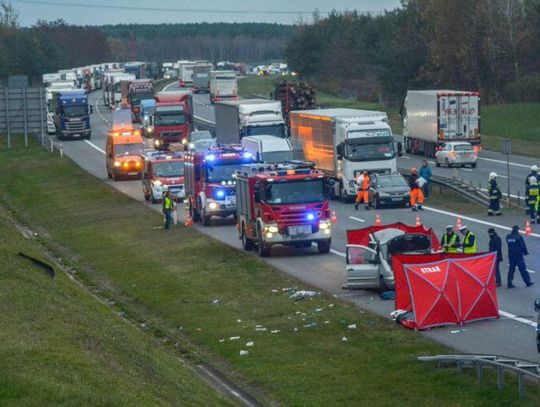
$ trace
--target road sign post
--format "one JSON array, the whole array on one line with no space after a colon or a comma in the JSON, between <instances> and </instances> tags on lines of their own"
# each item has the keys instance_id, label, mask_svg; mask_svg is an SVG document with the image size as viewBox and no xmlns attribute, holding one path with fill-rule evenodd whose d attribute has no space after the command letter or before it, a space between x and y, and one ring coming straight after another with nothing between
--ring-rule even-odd
<instances>
[{"instance_id":1,"label":"road sign post","mask_svg":"<svg viewBox=\"0 0 540 407\"><path fill-rule=\"evenodd\" d=\"M509 207L510 203L510 156L512 153L512 140L510 139L504 139L502 143L502 152L506 155L507 171L507 204Z\"/></svg>"}]
</instances>

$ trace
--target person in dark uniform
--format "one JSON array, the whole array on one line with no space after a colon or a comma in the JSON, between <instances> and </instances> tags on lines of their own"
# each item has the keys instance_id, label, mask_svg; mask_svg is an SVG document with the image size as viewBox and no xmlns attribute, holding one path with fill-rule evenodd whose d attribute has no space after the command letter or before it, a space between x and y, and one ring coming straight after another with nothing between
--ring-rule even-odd
<instances>
[{"instance_id":1,"label":"person in dark uniform","mask_svg":"<svg viewBox=\"0 0 540 407\"><path fill-rule=\"evenodd\" d=\"M508 247L508 253L509 267L507 285L508 288L513 288L515 287L512 282L516 266L519 269L521 276L527 287L531 287L534 283L531 280L525 263L524 256L528 255L528 251L524 240L519 231L519 226L515 225L512 228L512 232L506 236L506 240Z\"/></svg>"},{"instance_id":2,"label":"person in dark uniform","mask_svg":"<svg viewBox=\"0 0 540 407\"><path fill-rule=\"evenodd\" d=\"M490 201L488 211L488 216L501 216L500 206L500 202L502 194L498 186L496 178L498 173L492 172L489 175L489 182L488 195Z\"/></svg>"},{"instance_id":3,"label":"person in dark uniform","mask_svg":"<svg viewBox=\"0 0 540 407\"><path fill-rule=\"evenodd\" d=\"M501 239L493 228L488 228L488 232L490 240L489 241L489 252L496 252L496 286L499 287L502 285L501 280L500 268L500 264L503 260L502 251L502 243Z\"/></svg>"}]
</instances>

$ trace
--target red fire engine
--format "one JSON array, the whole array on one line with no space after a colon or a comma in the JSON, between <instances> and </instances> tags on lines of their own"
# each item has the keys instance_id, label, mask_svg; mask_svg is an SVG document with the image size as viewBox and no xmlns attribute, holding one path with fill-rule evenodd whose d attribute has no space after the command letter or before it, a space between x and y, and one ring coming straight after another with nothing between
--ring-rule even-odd
<instances>
[{"instance_id":1,"label":"red fire engine","mask_svg":"<svg viewBox=\"0 0 540 407\"><path fill-rule=\"evenodd\" d=\"M190 152L185 154L185 172L184 170L186 196L189 206L190 215L195 222L200 222L207 227L210 223L211 218L215 216L225 218L231 215L236 216L236 202L235 175L242 165L254 162L253 155L239 146L231 146L227 147L215 147L203 153L199 152Z\"/></svg>"},{"instance_id":2,"label":"red fire engine","mask_svg":"<svg viewBox=\"0 0 540 407\"><path fill-rule=\"evenodd\" d=\"M249 251L256 247L261 257L270 256L272 246L277 244L298 247L311 247L313 242L317 244L319 253L328 253L331 245L331 215L329 207L326 180L324 174L316 170L312 163L291 163L267 168L260 164L245 165L237 175L237 226L244 249Z\"/></svg>"},{"instance_id":3,"label":"red fire engine","mask_svg":"<svg viewBox=\"0 0 540 407\"><path fill-rule=\"evenodd\" d=\"M178 201L183 200L185 195L184 184L184 158L183 153L166 153L154 150L145 153L142 177L142 189L146 200L154 203L161 202L164 188L166 186L172 198Z\"/></svg>"}]
</instances>

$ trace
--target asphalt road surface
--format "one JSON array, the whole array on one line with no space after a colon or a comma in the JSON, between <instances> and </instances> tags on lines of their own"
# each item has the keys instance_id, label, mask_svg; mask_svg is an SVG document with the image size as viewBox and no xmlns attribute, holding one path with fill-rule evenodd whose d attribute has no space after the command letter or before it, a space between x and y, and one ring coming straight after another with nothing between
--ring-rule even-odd
<instances>
[{"instance_id":1,"label":"asphalt road surface","mask_svg":"<svg viewBox=\"0 0 540 407\"><path fill-rule=\"evenodd\" d=\"M497 289L501 319L471 323L461 330L456 326L447 326L420 333L465 353L494 354L540 362L540 356L536 350L535 336L536 316L533 306L534 299L540 296L540 227L533 224L533 234L526 239L531 255L527 257L528 268L533 272L531 276L536 285L526 289L517 272L514 284L518 287L510 291L504 287ZM320 289L388 318L393 308L393 301L380 301L376 292L365 290L350 291L341 289L346 280L344 252L346 245L346 230L368 226L374 223L376 213L380 214L383 223L402 221L409 224L415 224L416 214L409 209L388 209L377 211L355 211L353 206L331 201L331 208L336 211L338 222L334 225L331 254L319 255L315 246L309 249L273 248L272 257L264 260L282 271ZM111 114L102 104L100 90L90 96L94 109L92 120L92 140L63 142L64 154L94 176L142 203L149 204L144 201L140 181L115 182L107 179L104 152L107 132L110 126ZM430 207L429 202L420 216L423 224L434 229L441 236L447 224L455 224L458 216L475 232L479 239L479 250L487 250L487 228L494 227L503 238L513 224L524 225L526 218L505 216L494 218L483 216L473 218L464 213L452 213ZM236 229L231 218L226 220L215 219L210 227L195 225L198 230L234 247L241 248ZM213 122L214 112L207 95L194 95L194 115ZM483 178L482 167L486 166L485 173L497 168L487 166L498 162L481 161L477 170L470 173L471 177L480 174L478 179ZM482 152L482 159L500 160L495 153ZM400 163L414 164L420 157L403 158ZM503 281L506 281L507 267L506 262L501 266ZM516 171L523 171L523 176L527 171L525 167L516 166ZM185 211L179 210L179 217L182 222L185 217ZM528 165L527 158L514 164ZM153 205L155 210L160 211L160 205Z\"/></svg>"}]
</instances>

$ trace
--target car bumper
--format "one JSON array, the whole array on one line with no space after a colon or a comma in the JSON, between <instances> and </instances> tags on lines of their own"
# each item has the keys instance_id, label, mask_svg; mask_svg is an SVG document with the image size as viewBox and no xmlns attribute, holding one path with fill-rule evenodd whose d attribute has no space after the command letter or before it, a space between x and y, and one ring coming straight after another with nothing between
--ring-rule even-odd
<instances>
[{"instance_id":1,"label":"car bumper","mask_svg":"<svg viewBox=\"0 0 540 407\"><path fill-rule=\"evenodd\" d=\"M223 201L212 201L206 205L205 209L206 215L222 217L227 217L233 215L237 213L237 209L236 205L227 204Z\"/></svg>"},{"instance_id":2,"label":"car bumper","mask_svg":"<svg viewBox=\"0 0 540 407\"><path fill-rule=\"evenodd\" d=\"M311 242L324 241L329 239L333 236L330 228L325 230L320 230L316 233L300 235L293 236L286 234L277 233L273 233L271 237L269 237L268 233L264 235L263 239L265 244L269 245L288 244L293 244L305 242Z\"/></svg>"},{"instance_id":3,"label":"car bumper","mask_svg":"<svg viewBox=\"0 0 540 407\"><path fill-rule=\"evenodd\" d=\"M380 204L385 206L398 205L405 205L409 203L410 203L410 195L404 195L402 196L397 196L379 197L379 202Z\"/></svg>"}]
</instances>

